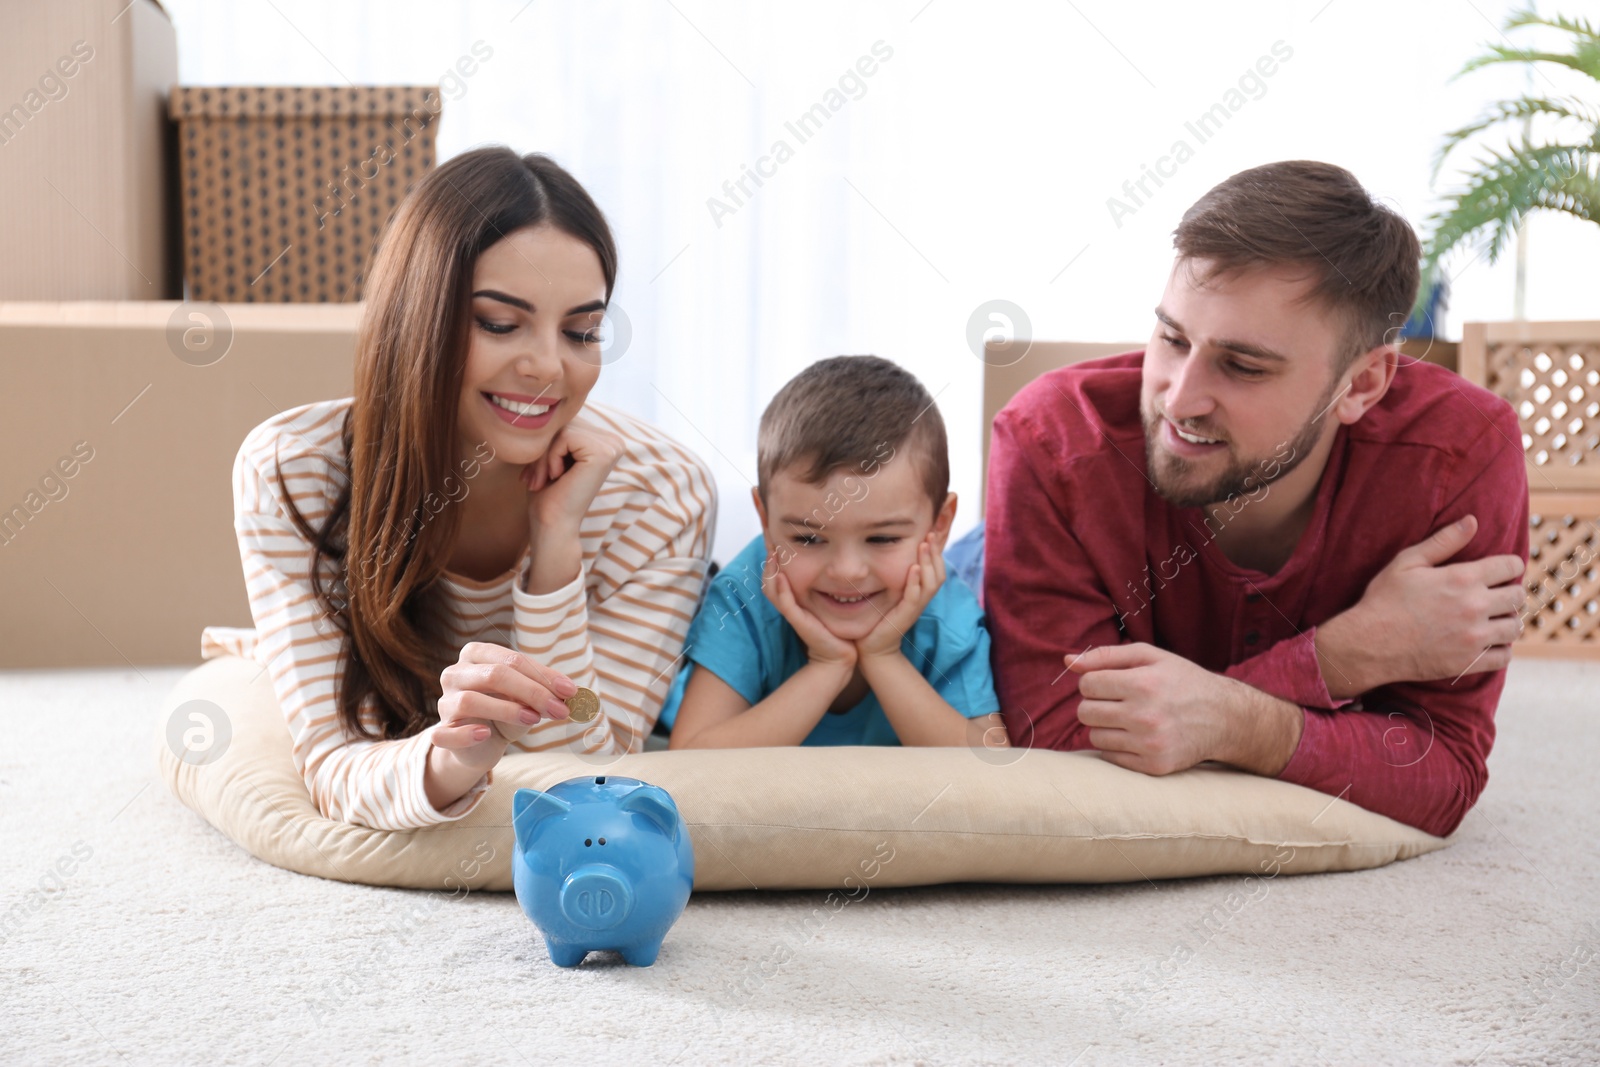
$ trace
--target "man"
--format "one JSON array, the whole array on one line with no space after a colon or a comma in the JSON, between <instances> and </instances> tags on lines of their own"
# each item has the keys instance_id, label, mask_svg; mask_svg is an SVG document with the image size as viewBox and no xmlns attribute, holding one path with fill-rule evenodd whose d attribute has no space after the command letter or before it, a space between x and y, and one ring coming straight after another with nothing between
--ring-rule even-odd
<instances>
[{"instance_id":1,"label":"man","mask_svg":"<svg viewBox=\"0 0 1600 1067\"><path fill-rule=\"evenodd\" d=\"M1317 789L1441 836L1454 830L1484 788L1496 706L1519 621L1528 544L1528 492L1518 422L1509 404L1439 367L1401 358L1391 338L1417 294L1419 246L1411 227L1336 166L1302 161L1266 165L1229 177L1188 210L1174 234L1177 255L1146 350L1046 372L1020 392L994 421L986 505L984 585L998 691L1013 744L1100 751L1109 762L1158 776L1210 760Z\"/></svg>"}]
</instances>

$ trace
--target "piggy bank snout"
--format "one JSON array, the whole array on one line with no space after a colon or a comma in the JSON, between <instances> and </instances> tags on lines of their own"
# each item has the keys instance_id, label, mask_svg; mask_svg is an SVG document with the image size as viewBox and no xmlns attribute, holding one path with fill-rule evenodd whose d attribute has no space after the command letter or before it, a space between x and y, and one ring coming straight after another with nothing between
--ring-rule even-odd
<instances>
[{"instance_id":1,"label":"piggy bank snout","mask_svg":"<svg viewBox=\"0 0 1600 1067\"><path fill-rule=\"evenodd\" d=\"M563 914L576 925L593 930L606 930L623 922L633 909L633 894L628 880L618 869L602 864L590 864L578 869L568 876L560 890L560 903Z\"/></svg>"}]
</instances>

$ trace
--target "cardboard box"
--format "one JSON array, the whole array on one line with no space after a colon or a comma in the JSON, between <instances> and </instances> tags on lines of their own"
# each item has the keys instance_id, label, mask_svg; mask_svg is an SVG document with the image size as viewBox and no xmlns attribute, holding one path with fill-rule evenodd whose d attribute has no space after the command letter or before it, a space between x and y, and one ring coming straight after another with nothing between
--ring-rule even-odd
<instances>
[{"instance_id":1,"label":"cardboard box","mask_svg":"<svg viewBox=\"0 0 1600 1067\"><path fill-rule=\"evenodd\" d=\"M1436 364L1459 374L1459 343L1440 339L1422 338L1404 339L1399 346L1401 354L1406 358Z\"/></svg>"},{"instance_id":2,"label":"cardboard box","mask_svg":"<svg viewBox=\"0 0 1600 1067\"><path fill-rule=\"evenodd\" d=\"M205 625L253 626L233 524L232 465L248 431L286 407L352 394L355 333L363 306L192 305L175 302L0 304L0 445L0 603L5 606L0 668L196 664Z\"/></svg>"},{"instance_id":3,"label":"cardboard box","mask_svg":"<svg viewBox=\"0 0 1600 1067\"><path fill-rule=\"evenodd\" d=\"M175 212L169 205L170 132L165 115L165 95L178 70L175 28L159 5L148 0L53 0L49 3L7 4L0 46L0 172L0 246L8 253L0 262L0 300L158 300L182 295L174 234Z\"/></svg>"},{"instance_id":4,"label":"cardboard box","mask_svg":"<svg viewBox=\"0 0 1600 1067\"><path fill-rule=\"evenodd\" d=\"M994 418L1019 390L1041 374L1066 365L1142 349L1145 341L1115 342L1084 342L1040 341L1025 339L989 340L984 344L983 393L983 426L982 433L983 465L977 509L981 518L985 505L988 461Z\"/></svg>"},{"instance_id":5,"label":"cardboard box","mask_svg":"<svg viewBox=\"0 0 1600 1067\"><path fill-rule=\"evenodd\" d=\"M443 101L436 87L173 87L168 108L178 127L184 269L188 298L197 301L290 302L340 302L360 300L364 270L393 211L404 194L435 164L435 138Z\"/></svg>"}]
</instances>

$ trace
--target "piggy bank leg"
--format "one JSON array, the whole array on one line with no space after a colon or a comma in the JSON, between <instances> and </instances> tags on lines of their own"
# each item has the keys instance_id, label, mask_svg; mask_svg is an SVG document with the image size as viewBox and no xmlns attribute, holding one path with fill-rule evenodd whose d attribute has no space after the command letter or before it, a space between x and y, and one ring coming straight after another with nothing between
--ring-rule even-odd
<instances>
[{"instance_id":1,"label":"piggy bank leg","mask_svg":"<svg viewBox=\"0 0 1600 1067\"><path fill-rule=\"evenodd\" d=\"M645 967L653 965L657 958L663 939L659 938L652 941L644 942L622 948L620 952L625 962L634 966Z\"/></svg>"},{"instance_id":2,"label":"piggy bank leg","mask_svg":"<svg viewBox=\"0 0 1600 1067\"><path fill-rule=\"evenodd\" d=\"M569 943L560 943L545 939L552 964L565 968L575 967L582 963L588 953L588 950Z\"/></svg>"}]
</instances>

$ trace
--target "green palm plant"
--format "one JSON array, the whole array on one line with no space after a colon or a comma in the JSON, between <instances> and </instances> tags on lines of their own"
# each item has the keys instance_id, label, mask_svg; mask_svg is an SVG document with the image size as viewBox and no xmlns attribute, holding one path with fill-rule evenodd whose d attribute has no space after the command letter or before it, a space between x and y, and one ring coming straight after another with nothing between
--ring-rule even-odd
<instances>
[{"instance_id":1,"label":"green palm plant","mask_svg":"<svg viewBox=\"0 0 1600 1067\"><path fill-rule=\"evenodd\" d=\"M1425 221L1420 309L1447 253L1476 235L1487 235L1483 252L1493 264L1530 211L1560 211L1600 225L1600 32L1585 19L1541 16L1530 8L1510 15L1504 30L1538 26L1565 33L1570 50L1558 51L1492 44L1486 53L1469 61L1456 77L1494 64L1553 65L1579 72L1595 81L1595 101L1575 96L1524 95L1494 103L1473 123L1448 133L1435 158L1431 180L1436 181L1447 157L1488 128L1514 123L1522 125L1521 135L1509 139L1504 151L1486 147L1465 175L1465 186L1446 198L1444 206ZM1530 134L1533 121L1576 135L1535 144Z\"/></svg>"}]
</instances>

